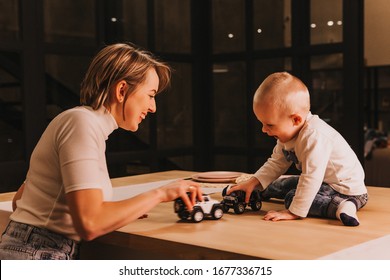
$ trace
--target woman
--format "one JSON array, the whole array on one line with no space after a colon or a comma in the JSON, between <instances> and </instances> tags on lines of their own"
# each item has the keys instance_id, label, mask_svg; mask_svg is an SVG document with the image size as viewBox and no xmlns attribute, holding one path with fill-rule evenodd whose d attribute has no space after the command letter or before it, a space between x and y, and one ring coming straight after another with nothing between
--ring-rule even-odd
<instances>
[{"instance_id":1,"label":"woman","mask_svg":"<svg viewBox=\"0 0 390 280\"><path fill-rule=\"evenodd\" d=\"M81 85L81 106L66 111L57 116L48 126L31 155L30 166L25 182L17 192L13 200L14 211L10 217L11 221L3 234L0 246L0 259L77 259L80 240L90 240L115 230L141 217L160 202L166 202L181 197L191 210L196 198L201 199L202 192L199 184L189 181L178 181L125 200L115 202L111 201L112 189L105 158L105 142L112 131L120 127L126 130L137 131L139 124L148 114L156 111L155 95L167 88L170 82L170 68L165 64L156 60L151 54L128 44L116 44L104 47L94 58ZM186 193L191 192L191 200Z\"/></svg>"}]
</instances>

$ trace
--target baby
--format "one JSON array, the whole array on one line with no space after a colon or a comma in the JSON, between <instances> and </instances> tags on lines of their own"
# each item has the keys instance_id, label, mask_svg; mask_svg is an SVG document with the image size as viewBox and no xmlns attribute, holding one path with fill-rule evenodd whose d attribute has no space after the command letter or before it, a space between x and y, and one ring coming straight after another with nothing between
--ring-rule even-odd
<instances>
[{"instance_id":1,"label":"baby","mask_svg":"<svg viewBox=\"0 0 390 280\"><path fill-rule=\"evenodd\" d=\"M253 101L253 109L256 116L262 125L262 131L268 135L278 140L271 156L263 166L250 179L231 188L228 194L236 190L245 190L247 202L251 193L255 188L262 190L262 196L264 200L272 198L284 199L286 210L280 211L269 211L263 219L272 221L298 219L308 216L314 216L328 218L338 218L345 226L358 226L359 222L356 212L366 204L368 199L367 189L364 183L364 171L356 155L343 137L333 128L317 116L310 113L310 96L307 88L301 80L287 72L273 73L265 79L255 93ZM300 176L279 177L285 173L293 163L301 172Z\"/></svg>"}]
</instances>

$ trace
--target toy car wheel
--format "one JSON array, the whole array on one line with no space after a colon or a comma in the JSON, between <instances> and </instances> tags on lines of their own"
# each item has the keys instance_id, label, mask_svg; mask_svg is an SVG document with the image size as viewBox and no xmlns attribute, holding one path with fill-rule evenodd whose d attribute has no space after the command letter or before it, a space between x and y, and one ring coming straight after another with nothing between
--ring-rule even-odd
<instances>
[{"instance_id":1,"label":"toy car wheel","mask_svg":"<svg viewBox=\"0 0 390 280\"><path fill-rule=\"evenodd\" d=\"M238 203L234 208L234 212L237 214L242 214L245 210L245 205L242 203Z\"/></svg>"},{"instance_id":2,"label":"toy car wheel","mask_svg":"<svg viewBox=\"0 0 390 280\"><path fill-rule=\"evenodd\" d=\"M222 208L224 213L227 213L229 211L230 207L224 204L222 204Z\"/></svg>"},{"instance_id":3,"label":"toy car wheel","mask_svg":"<svg viewBox=\"0 0 390 280\"><path fill-rule=\"evenodd\" d=\"M218 206L214 208L211 214L212 214L213 219L220 219L222 217L224 212L223 211L223 210L221 206Z\"/></svg>"},{"instance_id":4,"label":"toy car wheel","mask_svg":"<svg viewBox=\"0 0 390 280\"><path fill-rule=\"evenodd\" d=\"M182 212L183 208L184 210L183 203L180 202L182 201L176 200L174 203L174 211L178 213L181 212Z\"/></svg>"},{"instance_id":5,"label":"toy car wheel","mask_svg":"<svg viewBox=\"0 0 390 280\"><path fill-rule=\"evenodd\" d=\"M178 214L179 218L183 220L187 220L189 216L189 212L185 211L180 212Z\"/></svg>"},{"instance_id":6,"label":"toy car wheel","mask_svg":"<svg viewBox=\"0 0 390 280\"><path fill-rule=\"evenodd\" d=\"M261 209L262 205L261 201L255 201L257 202L252 202L251 205L252 210L255 211L259 211Z\"/></svg>"},{"instance_id":7,"label":"toy car wheel","mask_svg":"<svg viewBox=\"0 0 390 280\"><path fill-rule=\"evenodd\" d=\"M199 222L203 220L204 216L204 214L202 210L198 208L198 209L195 208L192 213L191 217L194 222Z\"/></svg>"}]
</instances>

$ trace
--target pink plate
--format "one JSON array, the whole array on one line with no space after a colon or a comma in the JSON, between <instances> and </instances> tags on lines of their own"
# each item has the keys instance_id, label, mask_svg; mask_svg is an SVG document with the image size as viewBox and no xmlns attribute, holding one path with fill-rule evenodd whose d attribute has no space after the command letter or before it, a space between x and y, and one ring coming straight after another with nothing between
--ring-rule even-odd
<instances>
[{"instance_id":1,"label":"pink plate","mask_svg":"<svg viewBox=\"0 0 390 280\"><path fill-rule=\"evenodd\" d=\"M236 178L237 178L243 174L244 173L239 172L221 171L213 171L209 172L205 172L196 174L192 176L192 180L193 179L197 181L215 183L234 182Z\"/></svg>"}]
</instances>

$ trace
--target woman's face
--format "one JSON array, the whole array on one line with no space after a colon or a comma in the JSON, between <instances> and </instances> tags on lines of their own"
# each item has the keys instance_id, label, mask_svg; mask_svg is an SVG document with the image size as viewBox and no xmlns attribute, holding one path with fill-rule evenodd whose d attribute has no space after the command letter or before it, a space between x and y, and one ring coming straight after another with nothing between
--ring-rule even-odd
<instances>
[{"instance_id":1,"label":"woman's face","mask_svg":"<svg viewBox=\"0 0 390 280\"><path fill-rule=\"evenodd\" d=\"M146 117L148 113L152 113L156 112L156 106L155 97L157 93L159 84L159 78L155 70L156 69L151 69L147 72L145 81L137 87L136 91L129 95L126 101L118 100L119 105L114 107L116 108L111 112L117 122L118 126L126 130L129 130L134 132L138 130L139 125ZM121 102L126 102L123 110L123 103Z\"/></svg>"}]
</instances>

